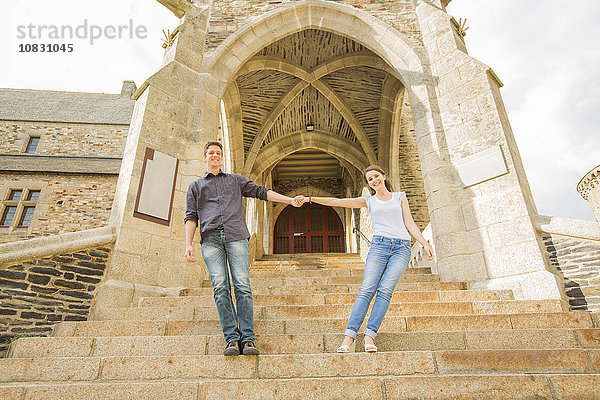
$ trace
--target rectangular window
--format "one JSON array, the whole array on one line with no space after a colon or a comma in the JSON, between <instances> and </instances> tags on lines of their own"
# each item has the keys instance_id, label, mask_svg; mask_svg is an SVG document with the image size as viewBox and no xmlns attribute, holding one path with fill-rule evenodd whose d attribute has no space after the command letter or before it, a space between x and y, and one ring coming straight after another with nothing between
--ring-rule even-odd
<instances>
[{"instance_id":1,"label":"rectangular window","mask_svg":"<svg viewBox=\"0 0 600 400\"><path fill-rule=\"evenodd\" d=\"M11 190L10 191L8 199L10 201L20 201L23 193L23 190L13 190L15 189Z\"/></svg>"},{"instance_id":2,"label":"rectangular window","mask_svg":"<svg viewBox=\"0 0 600 400\"><path fill-rule=\"evenodd\" d=\"M2 218L0 221L0 226L3 227L10 227L14 219L16 214L17 208L16 206L7 206L4 211Z\"/></svg>"},{"instance_id":3,"label":"rectangular window","mask_svg":"<svg viewBox=\"0 0 600 400\"><path fill-rule=\"evenodd\" d=\"M22 214L18 227L29 227L34 213L35 207L29 206L27 206L23 208L23 210Z\"/></svg>"},{"instance_id":4,"label":"rectangular window","mask_svg":"<svg viewBox=\"0 0 600 400\"><path fill-rule=\"evenodd\" d=\"M40 195L40 191L38 190L30 190L28 193L26 200L28 201L37 202L39 199Z\"/></svg>"},{"instance_id":5,"label":"rectangular window","mask_svg":"<svg viewBox=\"0 0 600 400\"><path fill-rule=\"evenodd\" d=\"M40 137L30 136L28 141L27 146L25 150L25 153L35 153L40 140Z\"/></svg>"},{"instance_id":6,"label":"rectangular window","mask_svg":"<svg viewBox=\"0 0 600 400\"><path fill-rule=\"evenodd\" d=\"M4 207L1 216L0 223L0 227L5 228L27 228L32 225L36 204L40 199L41 193L41 189L13 188L8 190L8 194L2 202Z\"/></svg>"}]
</instances>

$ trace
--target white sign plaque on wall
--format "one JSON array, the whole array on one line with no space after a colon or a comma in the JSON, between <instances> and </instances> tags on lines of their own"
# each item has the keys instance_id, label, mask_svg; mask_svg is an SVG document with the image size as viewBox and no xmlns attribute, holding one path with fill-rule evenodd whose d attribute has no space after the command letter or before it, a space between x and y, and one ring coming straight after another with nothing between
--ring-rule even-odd
<instances>
[{"instance_id":1,"label":"white sign plaque on wall","mask_svg":"<svg viewBox=\"0 0 600 400\"><path fill-rule=\"evenodd\" d=\"M179 160L176 158L165 154L150 148L146 148L146 152L142 169L134 213L134 216L143 219L165 225L169 225L171 214Z\"/></svg>"},{"instance_id":2,"label":"white sign plaque on wall","mask_svg":"<svg viewBox=\"0 0 600 400\"><path fill-rule=\"evenodd\" d=\"M502 151L500 145L496 145L492 147L462 159L457 164L457 168L464 187L468 187L505 174L508 172Z\"/></svg>"}]
</instances>

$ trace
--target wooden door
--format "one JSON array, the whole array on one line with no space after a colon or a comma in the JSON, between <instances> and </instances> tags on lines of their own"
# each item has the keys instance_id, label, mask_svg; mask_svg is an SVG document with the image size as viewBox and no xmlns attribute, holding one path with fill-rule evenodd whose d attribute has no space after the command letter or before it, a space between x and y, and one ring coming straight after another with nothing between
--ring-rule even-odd
<instances>
[{"instance_id":1,"label":"wooden door","mask_svg":"<svg viewBox=\"0 0 600 400\"><path fill-rule=\"evenodd\" d=\"M276 221L275 228L274 253L278 254L285 253L318 253L341 252L345 251L343 227L337 213L330 207L313 204L306 204L299 208L288 206L283 210Z\"/></svg>"}]
</instances>

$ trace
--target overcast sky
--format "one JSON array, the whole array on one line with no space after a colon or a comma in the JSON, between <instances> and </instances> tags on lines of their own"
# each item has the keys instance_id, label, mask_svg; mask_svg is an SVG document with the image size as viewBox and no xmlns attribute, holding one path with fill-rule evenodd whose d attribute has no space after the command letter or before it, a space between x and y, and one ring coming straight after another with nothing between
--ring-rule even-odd
<instances>
[{"instance_id":1,"label":"overcast sky","mask_svg":"<svg viewBox=\"0 0 600 400\"><path fill-rule=\"evenodd\" d=\"M582 219L595 220L591 207L575 190L579 180L593 168L600 164L600 46L597 41L600 36L600 3L596 0L574 0L570 2L555 0L534 1L512 0L452 0L447 11L457 19L466 17L469 28L465 39L470 55L490 66L505 85L501 91L538 209L540 214Z\"/></svg>"},{"instance_id":2,"label":"overcast sky","mask_svg":"<svg viewBox=\"0 0 600 400\"><path fill-rule=\"evenodd\" d=\"M600 47L597 42L600 35L600 3L596 0L574 0L570 2L555 0L534 1L512 0L453 0L447 9L456 19L467 18L467 47L472 56L492 67L504 84L501 90L511 123L540 214L591 220L595 219L590 207L576 191L576 185L585 174L600 163ZM138 86L160 67L163 51L161 44L162 31L176 27L179 20L163 6L152 0L3 0L0 4L0 51L6 62L0 63L0 87L115 93L119 93L123 80L134 80ZM73 44L73 52L42 53L19 52L21 45L48 43ZM75 35L87 37L44 40L36 38L40 31L47 39L53 26L72 26ZM122 26L121 37L91 39L91 35L108 28L108 36L118 36L118 26Z\"/></svg>"}]
</instances>

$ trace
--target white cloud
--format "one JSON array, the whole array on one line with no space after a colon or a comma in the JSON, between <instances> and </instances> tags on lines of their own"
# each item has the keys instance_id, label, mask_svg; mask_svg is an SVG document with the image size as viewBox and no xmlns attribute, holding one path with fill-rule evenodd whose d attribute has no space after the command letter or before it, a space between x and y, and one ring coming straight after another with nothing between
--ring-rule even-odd
<instances>
[{"instance_id":1,"label":"white cloud","mask_svg":"<svg viewBox=\"0 0 600 400\"><path fill-rule=\"evenodd\" d=\"M0 6L0 24L3 39L0 43L0 51L7 56L7 62L1 66L0 87L12 87L38 89L101 92L119 92L123 80L134 80L139 85L159 69L163 53L161 38L163 28L172 30L178 25L178 19L157 1L147 0L104 0L100 2L73 0L54 0L50 2L43 0L4 0ZM34 24L33 34L37 37L37 26L63 26L80 27L85 23L103 28L110 26L129 26L146 28L146 35L129 35L130 27L121 30L121 38L101 38L90 44L90 27L86 39L69 38L49 40L29 39L28 25ZM73 53L20 53L18 45L44 42L73 44ZM24 26L28 37L24 39L17 39L17 28L20 24ZM50 28L42 28L46 36Z\"/></svg>"},{"instance_id":2,"label":"white cloud","mask_svg":"<svg viewBox=\"0 0 600 400\"><path fill-rule=\"evenodd\" d=\"M540 214L595 220L589 204L576 192L576 185L587 172L600 163L600 134L598 130L600 103L600 49L595 42L600 35L600 27L597 23L600 13L600 4L591 0L579 0L576 7L557 0L547 0L542 3L513 0L494 1L488 0L453 0L448 11L456 18L467 18L469 29L465 38L470 55L491 66L505 85L501 90L537 206Z\"/></svg>"}]
</instances>

